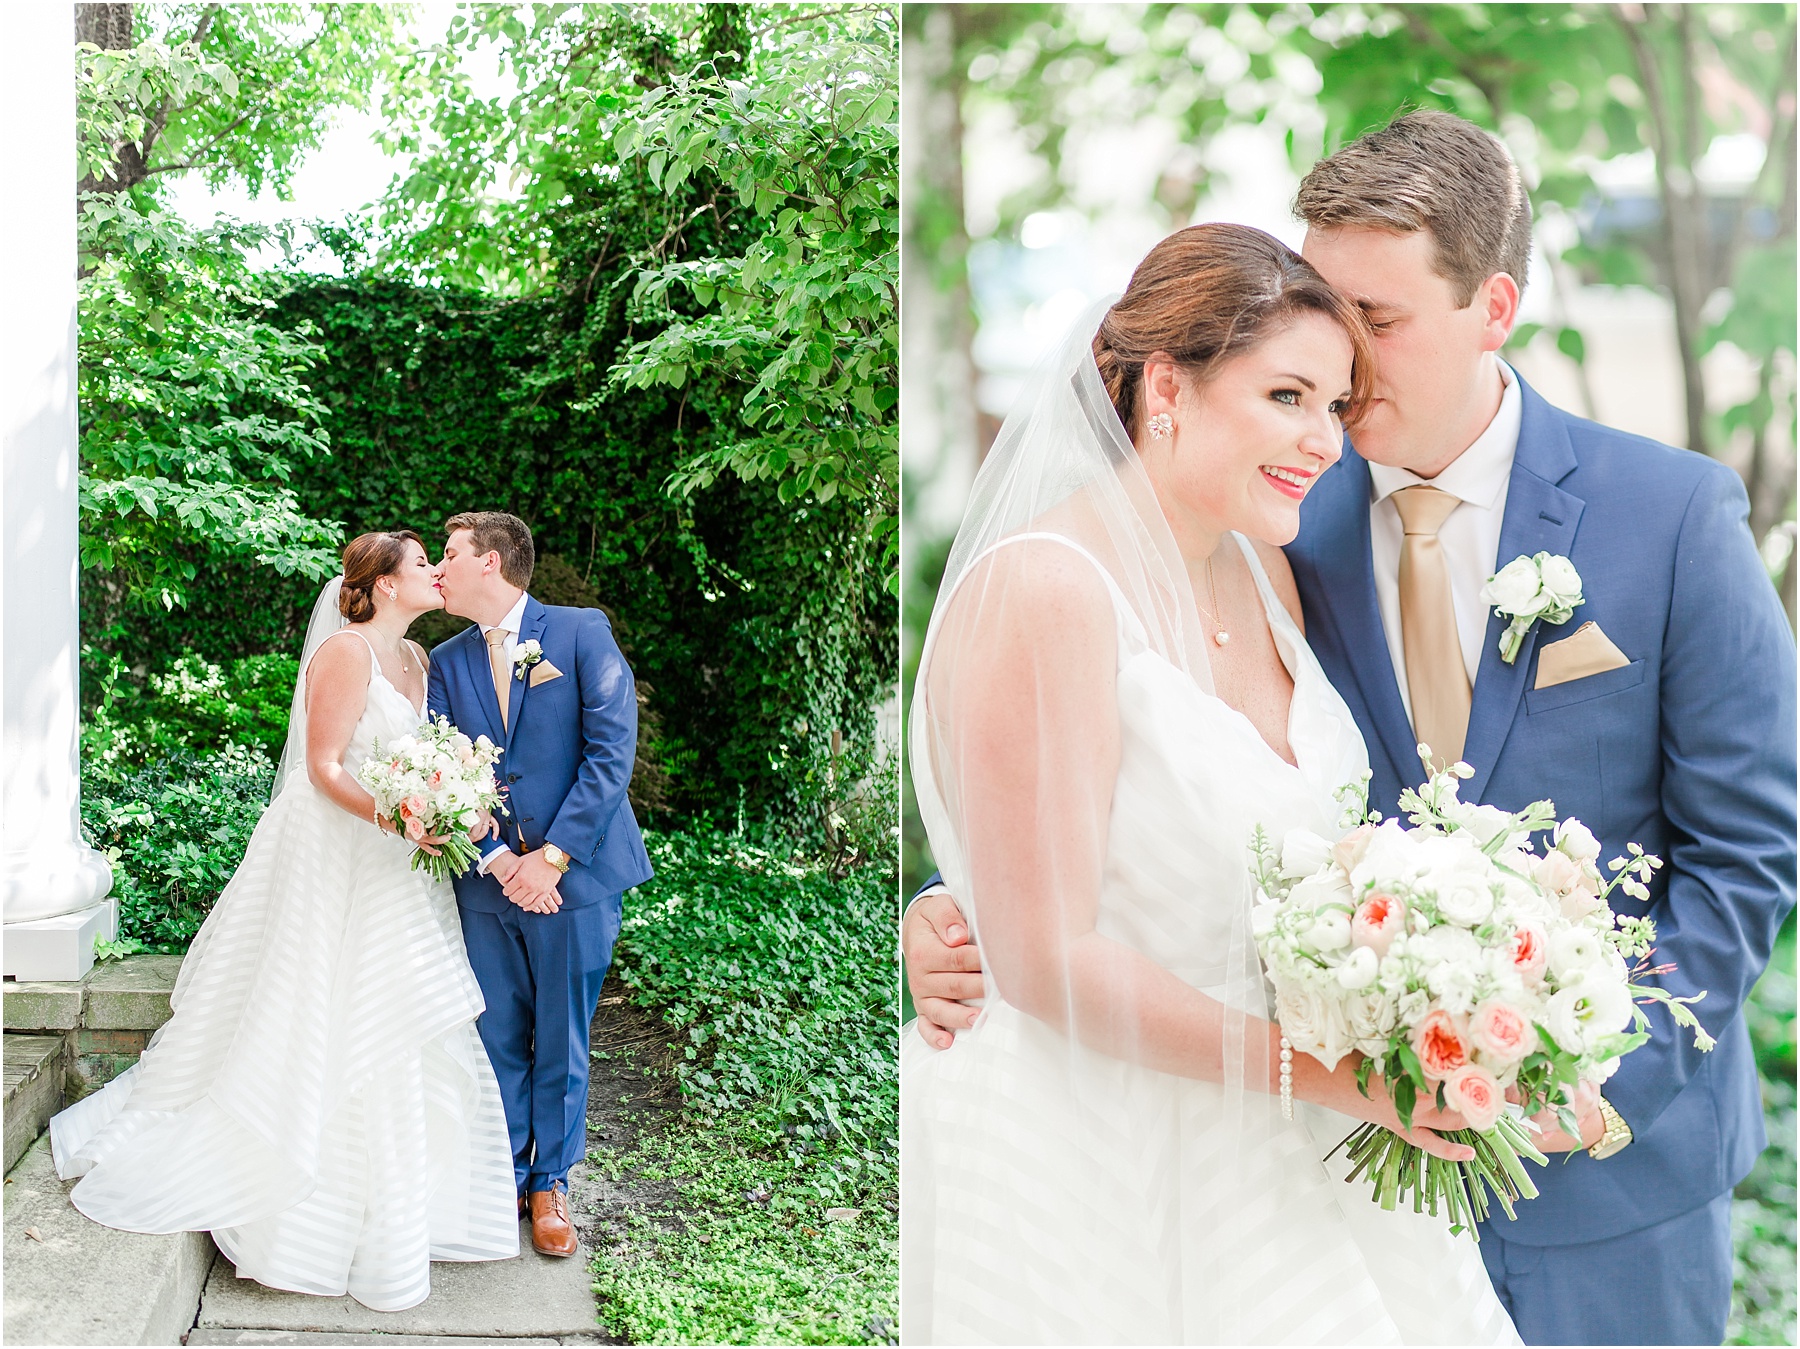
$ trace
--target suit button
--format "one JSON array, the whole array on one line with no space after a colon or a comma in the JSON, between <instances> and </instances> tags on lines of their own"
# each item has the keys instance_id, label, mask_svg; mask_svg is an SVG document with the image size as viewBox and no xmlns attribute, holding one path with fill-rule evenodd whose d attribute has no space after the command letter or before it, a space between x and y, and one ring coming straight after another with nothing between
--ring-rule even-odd
<instances>
[{"instance_id":1,"label":"suit button","mask_svg":"<svg viewBox=\"0 0 1800 1349\"><path fill-rule=\"evenodd\" d=\"M509 784L518 781L518 774L509 774L506 779Z\"/></svg>"}]
</instances>

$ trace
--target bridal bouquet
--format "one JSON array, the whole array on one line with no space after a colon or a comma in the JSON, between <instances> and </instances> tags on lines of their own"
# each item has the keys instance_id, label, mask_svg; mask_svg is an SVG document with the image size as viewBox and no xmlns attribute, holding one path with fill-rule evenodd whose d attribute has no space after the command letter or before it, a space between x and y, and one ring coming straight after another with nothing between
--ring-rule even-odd
<instances>
[{"instance_id":1,"label":"bridal bouquet","mask_svg":"<svg viewBox=\"0 0 1800 1349\"><path fill-rule=\"evenodd\" d=\"M472 741L441 715L426 722L416 733L383 745L378 741L357 774L359 781L374 795L379 813L414 843L431 836L445 837L437 855L416 848L412 857L412 869L428 871L436 881L462 875L480 854L468 835L481 810L500 809L503 800L492 769L503 751L484 736Z\"/></svg>"},{"instance_id":2,"label":"bridal bouquet","mask_svg":"<svg viewBox=\"0 0 1800 1349\"><path fill-rule=\"evenodd\" d=\"M1445 1135L1474 1149L1474 1160L1457 1164L1430 1155L1386 1128L1367 1123L1345 1140L1356 1176L1369 1176L1377 1201L1390 1210L1409 1195L1415 1212L1445 1204L1455 1231L1487 1216L1489 1192L1511 1216L1513 1201L1538 1193L1521 1160L1547 1161L1531 1141L1530 1117L1553 1108L1565 1131L1577 1136L1577 1089L1607 1080L1624 1055L1649 1039L1642 1002L1662 1002L1705 1050L1713 1044L1682 998L1642 980L1674 967L1649 967L1655 932L1650 919L1616 916L1607 902L1616 889L1641 900L1660 861L1634 844L1601 875L1598 842L1578 820L1557 821L1553 803L1539 800L1517 814L1457 800L1459 781L1473 771L1459 762L1400 798L1412 827L1366 812L1367 778L1340 791L1353 832L1334 844L1302 830L1288 833L1278 851L1260 827L1252 839L1252 874L1259 891L1252 925L1287 1040L1331 1068L1352 1049L1365 1055L1356 1077L1366 1096L1371 1072L1384 1078L1405 1128L1422 1098L1461 1115L1470 1127Z\"/></svg>"}]
</instances>

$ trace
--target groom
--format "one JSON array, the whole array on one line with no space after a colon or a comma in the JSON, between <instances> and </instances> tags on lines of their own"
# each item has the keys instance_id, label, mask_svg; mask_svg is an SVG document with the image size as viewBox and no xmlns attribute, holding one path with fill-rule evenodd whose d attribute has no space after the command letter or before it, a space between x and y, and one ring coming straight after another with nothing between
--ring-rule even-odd
<instances>
[{"instance_id":1,"label":"groom","mask_svg":"<svg viewBox=\"0 0 1800 1349\"><path fill-rule=\"evenodd\" d=\"M1494 138L1449 114L1416 111L1342 149L1309 172L1295 205L1308 227L1304 257L1366 311L1378 351L1375 399L1339 464L1305 498L1298 540L1287 548L1313 649L1365 735L1375 776L1369 803L1391 818L1401 789L1421 779L1417 742L1474 766L1462 798L1515 811L1543 796L1593 828L1611 859L1633 840L1666 860L1647 904L1614 897L1617 909L1654 918L1672 993L1708 992L1694 1010L1719 1045L1703 1055L1660 1009L1651 1011L1652 1041L1624 1059L1575 1139L1554 1131L1548 1145L1567 1154L1536 1176L1540 1197L1483 1225L1480 1248L1495 1288L1527 1344L1719 1344L1733 1287L1730 1196L1765 1144L1757 1073L1741 1009L1795 900L1795 645L1746 525L1747 500L1738 475L1715 461L1583 421L1547 404L1498 358L1516 319L1530 245L1529 202L1512 161ZM980 996L979 961L952 899L927 892L906 917L903 943L924 1037L942 1047L973 1013L953 1000ZM1506 621L1492 616L1479 591L1501 565L1542 552L1569 559L1582 578L1583 604L1563 627L1534 623L1510 664L1497 649Z\"/></svg>"},{"instance_id":2,"label":"groom","mask_svg":"<svg viewBox=\"0 0 1800 1349\"><path fill-rule=\"evenodd\" d=\"M474 623L432 651L427 707L471 736L484 734L505 750L496 770L509 805L495 836L480 841L484 856L455 885L468 957L487 1004L477 1026L499 1083L511 1140L521 1212L530 1211L534 1248L545 1255L570 1256L577 1248L566 1200L569 1166L585 1157L590 1025L620 926L623 891L653 875L627 795L635 755L637 710L633 677L600 610L545 606L526 593L536 561L532 536L522 519L500 512L468 512L446 521L448 538L436 580L448 612Z\"/></svg>"}]
</instances>

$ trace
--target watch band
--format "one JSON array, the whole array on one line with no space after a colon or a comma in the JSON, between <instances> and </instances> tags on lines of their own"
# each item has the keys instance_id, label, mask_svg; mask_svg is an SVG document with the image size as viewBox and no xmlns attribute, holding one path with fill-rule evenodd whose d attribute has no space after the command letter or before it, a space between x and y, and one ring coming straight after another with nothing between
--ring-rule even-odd
<instances>
[{"instance_id":1,"label":"watch band","mask_svg":"<svg viewBox=\"0 0 1800 1349\"><path fill-rule=\"evenodd\" d=\"M1603 1096L1597 1100L1605 1128L1602 1138L1587 1150L1590 1157L1596 1160L1603 1160L1616 1154L1632 1142L1633 1136L1630 1127Z\"/></svg>"},{"instance_id":2,"label":"watch band","mask_svg":"<svg viewBox=\"0 0 1800 1349\"><path fill-rule=\"evenodd\" d=\"M570 863L569 855L554 844L546 842L543 846L542 851L546 860L559 871L566 874Z\"/></svg>"}]
</instances>

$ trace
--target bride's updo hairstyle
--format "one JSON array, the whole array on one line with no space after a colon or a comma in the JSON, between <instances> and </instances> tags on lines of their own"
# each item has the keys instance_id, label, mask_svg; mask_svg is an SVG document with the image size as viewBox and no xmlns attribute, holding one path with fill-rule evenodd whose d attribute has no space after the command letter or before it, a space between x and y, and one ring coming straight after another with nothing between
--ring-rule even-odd
<instances>
[{"instance_id":1,"label":"bride's updo hairstyle","mask_svg":"<svg viewBox=\"0 0 1800 1349\"><path fill-rule=\"evenodd\" d=\"M1340 324L1353 348L1352 393L1342 422L1353 426L1370 400L1374 352L1367 323L1358 307L1330 285L1299 255L1263 231L1242 225L1218 223L1188 227L1160 241L1137 267L1123 296L1107 312L1094 339L1093 354L1109 396L1129 436L1136 441L1141 429L1139 407L1144 363L1161 352L1204 383L1224 364L1279 332L1303 313L1322 313Z\"/></svg>"},{"instance_id":2,"label":"bride's updo hairstyle","mask_svg":"<svg viewBox=\"0 0 1800 1349\"><path fill-rule=\"evenodd\" d=\"M350 623L368 622L375 615L374 590L377 581L398 571L405 554L408 541L424 547L422 537L412 530L364 533L352 540L342 552L343 579L339 597L340 612Z\"/></svg>"}]
</instances>

